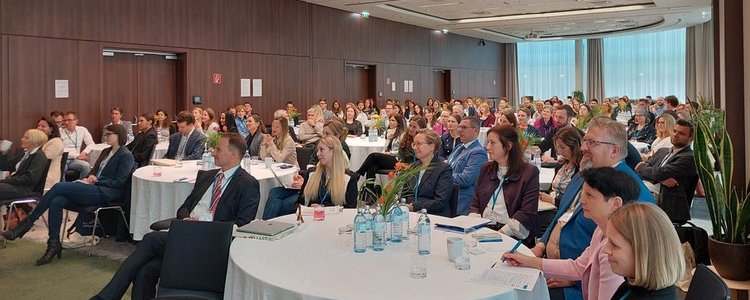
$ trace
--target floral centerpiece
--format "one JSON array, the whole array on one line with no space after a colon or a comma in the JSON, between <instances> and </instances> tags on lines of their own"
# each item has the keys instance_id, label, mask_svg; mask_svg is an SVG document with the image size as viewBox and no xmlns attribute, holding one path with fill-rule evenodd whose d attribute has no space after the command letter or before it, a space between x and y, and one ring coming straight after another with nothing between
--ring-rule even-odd
<instances>
[{"instance_id":1,"label":"floral centerpiece","mask_svg":"<svg viewBox=\"0 0 750 300\"><path fill-rule=\"evenodd\" d=\"M207 131L206 134L206 144L207 150L215 149L221 137L221 134L217 132L213 131Z\"/></svg>"},{"instance_id":2,"label":"floral centerpiece","mask_svg":"<svg viewBox=\"0 0 750 300\"><path fill-rule=\"evenodd\" d=\"M413 168L408 164L401 162L397 162L395 166L395 170L388 173L388 181L384 187L379 184L374 183L375 179L368 179L359 187L359 201L358 206L362 206L367 201L364 199L377 199L377 203L381 205L381 211L384 217L387 217L393 207L397 207L405 184L414 177L415 177L428 166Z\"/></svg>"},{"instance_id":3,"label":"floral centerpiece","mask_svg":"<svg viewBox=\"0 0 750 300\"><path fill-rule=\"evenodd\" d=\"M518 130L518 135L519 143L522 147L522 150L525 151L532 148L540 143L542 138L538 135L535 133L524 130Z\"/></svg>"},{"instance_id":4,"label":"floral centerpiece","mask_svg":"<svg viewBox=\"0 0 750 300\"><path fill-rule=\"evenodd\" d=\"M290 112L288 113L290 122L291 121L294 122L294 120L298 120L299 112L296 108Z\"/></svg>"}]
</instances>

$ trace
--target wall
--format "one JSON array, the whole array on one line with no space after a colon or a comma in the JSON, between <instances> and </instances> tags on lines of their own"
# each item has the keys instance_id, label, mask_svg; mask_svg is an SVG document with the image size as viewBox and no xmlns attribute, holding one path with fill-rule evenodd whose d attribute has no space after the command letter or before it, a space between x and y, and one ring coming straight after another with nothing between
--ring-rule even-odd
<instances>
[{"instance_id":1,"label":"wall","mask_svg":"<svg viewBox=\"0 0 750 300\"><path fill-rule=\"evenodd\" d=\"M171 52L180 53L184 80L177 107L189 107L192 95L202 95L203 105L219 111L232 104L250 101L265 120L271 117L272 111L293 100L299 107L307 107L321 97L345 100L345 63L376 64L376 85L383 98L413 98L423 102L432 95L433 69L452 69L451 88L455 96L499 96L504 94L501 58L504 46L487 41L485 46L478 46L478 40L451 34L445 35L432 30L375 18L363 19L350 13L292 0L220 0L214 1L192 0L45 0L0 0L0 70L0 136L15 140L41 116L53 110L77 110L82 124L97 132L108 119L108 108L101 104L106 86L102 77L102 49L109 48ZM263 97L240 98L240 78L263 78ZM70 99L54 99L54 79L67 79L70 83ZM404 93L403 80L414 80L414 93ZM214 86L211 81L213 73L223 74L223 84ZM398 83L395 92L385 83L390 81ZM128 118L137 112L126 112Z\"/></svg>"}]
</instances>

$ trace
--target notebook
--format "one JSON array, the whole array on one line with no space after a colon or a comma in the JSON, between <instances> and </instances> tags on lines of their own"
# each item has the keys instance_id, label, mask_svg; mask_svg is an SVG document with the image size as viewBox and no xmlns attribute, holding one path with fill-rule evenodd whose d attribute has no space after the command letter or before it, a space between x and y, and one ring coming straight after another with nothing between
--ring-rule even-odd
<instances>
[{"instance_id":1,"label":"notebook","mask_svg":"<svg viewBox=\"0 0 750 300\"><path fill-rule=\"evenodd\" d=\"M266 221L262 220L258 220L247 224L239 228L238 227L238 231L248 233L260 235L265 236L274 236L291 228L294 227L295 224L285 222L273 221L272 220Z\"/></svg>"},{"instance_id":2,"label":"notebook","mask_svg":"<svg viewBox=\"0 0 750 300\"><path fill-rule=\"evenodd\" d=\"M465 228L473 228L478 229L491 222L491 220L483 218L465 216L461 215L453 218L442 222L436 222L436 229L445 231L449 231L463 233Z\"/></svg>"}]
</instances>

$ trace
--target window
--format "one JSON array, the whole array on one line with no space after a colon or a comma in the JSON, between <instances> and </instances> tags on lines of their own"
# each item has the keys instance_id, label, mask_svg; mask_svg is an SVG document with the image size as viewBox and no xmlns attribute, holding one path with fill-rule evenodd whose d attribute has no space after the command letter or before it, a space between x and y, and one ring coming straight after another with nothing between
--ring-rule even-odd
<instances>
[{"instance_id":1,"label":"window","mask_svg":"<svg viewBox=\"0 0 750 300\"><path fill-rule=\"evenodd\" d=\"M517 47L518 73L519 92L521 97L529 95L534 96L534 99L548 99L555 95L564 100L575 88L575 41L571 40L565 40L563 41L535 42L519 43Z\"/></svg>"}]
</instances>

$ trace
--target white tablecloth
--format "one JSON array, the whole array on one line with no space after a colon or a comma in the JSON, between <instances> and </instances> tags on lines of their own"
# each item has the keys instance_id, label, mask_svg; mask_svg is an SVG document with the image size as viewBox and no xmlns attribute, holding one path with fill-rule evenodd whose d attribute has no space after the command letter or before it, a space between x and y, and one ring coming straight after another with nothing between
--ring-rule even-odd
<instances>
[{"instance_id":1,"label":"white tablecloth","mask_svg":"<svg viewBox=\"0 0 750 300\"><path fill-rule=\"evenodd\" d=\"M162 177L153 177L153 166L146 166L138 169L133 173L130 221L130 229L134 240L141 240L144 235L150 231L150 225L156 221L175 217L177 209L182 205L187 197L193 189L195 176L202 166L196 165L196 161L185 161L183 167L179 168L173 167L162 167ZM262 218L269 190L280 185L263 163L252 166L250 173L259 181L260 189L260 201L256 218ZM298 170L297 168L281 169L275 163L274 170L284 182L291 183ZM189 178L189 182L174 183L175 180L184 177Z\"/></svg>"},{"instance_id":2,"label":"white tablecloth","mask_svg":"<svg viewBox=\"0 0 750 300\"><path fill-rule=\"evenodd\" d=\"M478 137L478 139L481 145L484 146L486 145L487 134L490 128L491 127L481 127L480 130Z\"/></svg>"},{"instance_id":3,"label":"white tablecloth","mask_svg":"<svg viewBox=\"0 0 750 300\"><path fill-rule=\"evenodd\" d=\"M380 136L376 142L370 142L368 138L363 139L360 137L347 137L346 142L349 147L351 152L350 165L350 170L357 171L370 153L377 152L381 152L383 149L385 144L385 140Z\"/></svg>"},{"instance_id":4,"label":"white tablecloth","mask_svg":"<svg viewBox=\"0 0 750 300\"><path fill-rule=\"evenodd\" d=\"M369 249L366 253L358 254L353 252L352 234L338 234L338 228L352 222L355 210L345 210L344 214L336 215L327 214L325 221L313 221L311 217L306 217L306 222L293 234L277 241L267 241L239 238L234 240L231 247L226 280L224 299L537 299L550 299L543 276L539 277L534 289L530 292L466 282L473 274L490 267L500 256L502 252L488 252L484 254L471 256L471 270L462 271L454 269L454 264L448 260L446 238L460 235L436 230L432 231L432 253L427 256L427 277L423 279L410 278L410 266L411 254L416 252L416 237L412 236L409 240L398 244L388 244L383 252L375 252ZM516 243L511 237L505 237L502 247L506 252ZM412 225L416 224L418 214L412 213L409 220ZM293 222L295 216L289 215L278 219ZM437 216L430 216L433 223L444 218ZM531 255L530 251L522 246L519 251Z\"/></svg>"},{"instance_id":5,"label":"white tablecloth","mask_svg":"<svg viewBox=\"0 0 750 300\"><path fill-rule=\"evenodd\" d=\"M540 186L540 190L548 190L550 187L551 183L553 180L555 173L555 172L554 168L538 168L540 171L539 178Z\"/></svg>"},{"instance_id":6,"label":"white tablecloth","mask_svg":"<svg viewBox=\"0 0 750 300\"><path fill-rule=\"evenodd\" d=\"M92 151L89 153L89 157L88 162L93 166L103 150L108 148L112 146L105 143L99 143L91 146ZM169 146L169 142L159 142L156 146L152 154L152 158L161 158L165 155L167 151Z\"/></svg>"}]
</instances>

